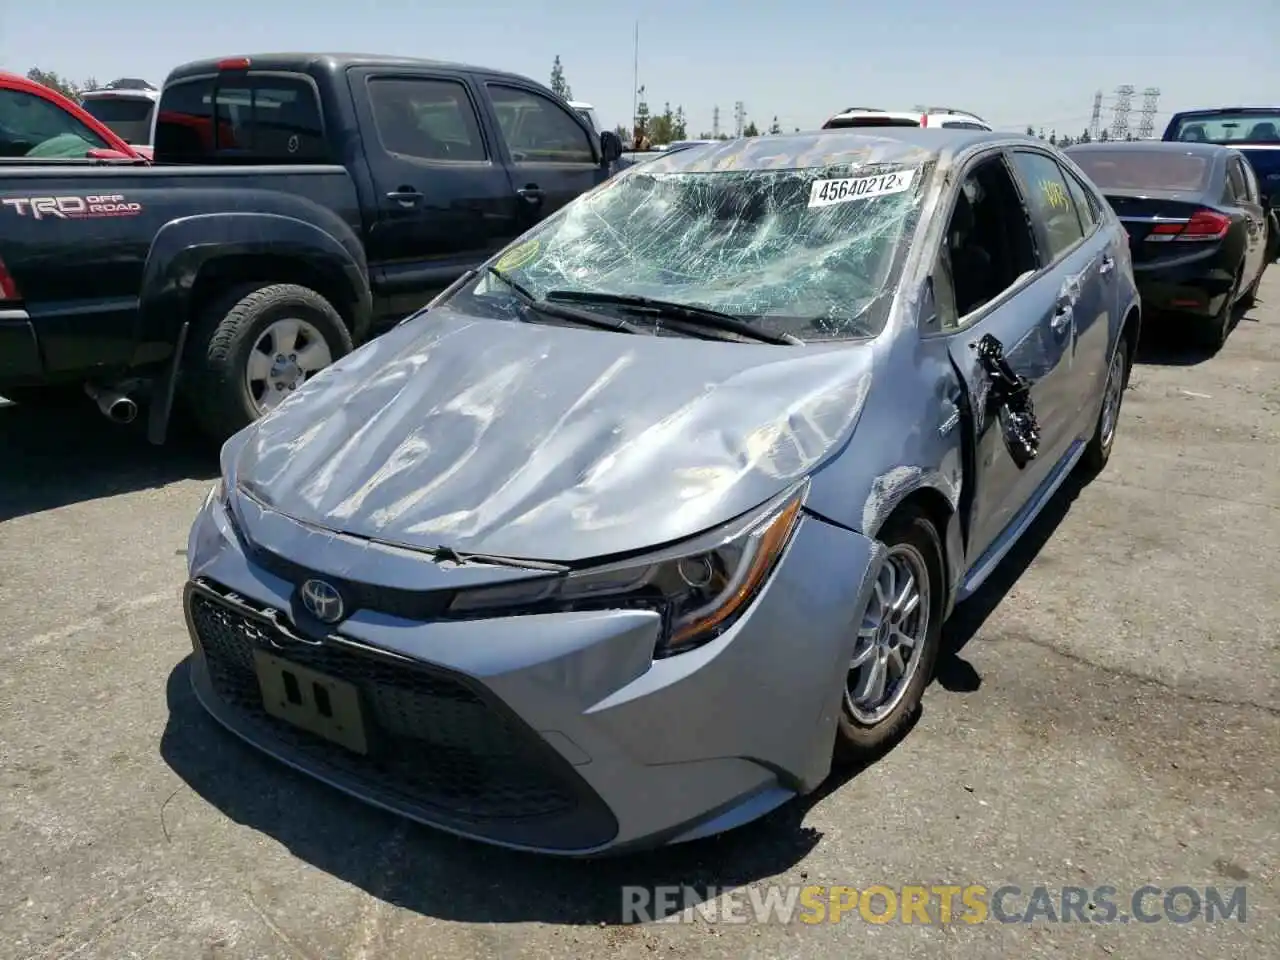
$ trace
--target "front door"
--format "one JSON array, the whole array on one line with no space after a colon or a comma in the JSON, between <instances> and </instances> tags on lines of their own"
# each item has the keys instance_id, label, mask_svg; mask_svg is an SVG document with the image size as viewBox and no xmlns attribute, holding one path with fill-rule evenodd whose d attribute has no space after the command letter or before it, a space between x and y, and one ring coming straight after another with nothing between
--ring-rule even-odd
<instances>
[{"instance_id":1,"label":"front door","mask_svg":"<svg viewBox=\"0 0 1280 960\"><path fill-rule=\"evenodd\" d=\"M1064 434L1064 400L1075 309L1059 274L1051 269L1004 156L998 152L972 162L959 184L934 279L938 308L938 336L944 338L958 379L958 400L968 412L971 488L966 555L971 566L989 551L1051 475L1061 454L1050 439ZM1011 389L1004 371L1019 379L1026 391Z\"/></svg>"},{"instance_id":2,"label":"front door","mask_svg":"<svg viewBox=\"0 0 1280 960\"><path fill-rule=\"evenodd\" d=\"M436 292L490 256L521 231L522 215L500 158L482 133L475 92L465 76L445 73L390 71L359 67L349 75L371 177L378 217L369 227L367 251L382 321L394 321L419 309Z\"/></svg>"},{"instance_id":3,"label":"front door","mask_svg":"<svg viewBox=\"0 0 1280 960\"><path fill-rule=\"evenodd\" d=\"M598 141L576 114L540 92L512 81L491 81L486 84L492 109L508 155L512 188L520 199L526 227L531 227L606 179L608 170L601 163Z\"/></svg>"}]
</instances>

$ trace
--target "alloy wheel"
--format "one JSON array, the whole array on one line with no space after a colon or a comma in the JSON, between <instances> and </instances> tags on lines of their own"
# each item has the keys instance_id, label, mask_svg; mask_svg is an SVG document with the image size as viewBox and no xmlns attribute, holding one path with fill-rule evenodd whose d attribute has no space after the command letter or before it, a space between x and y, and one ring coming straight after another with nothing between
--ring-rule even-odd
<instances>
[{"instance_id":1,"label":"alloy wheel","mask_svg":"<svg viewBox=\"0 0 1280 960\"><path fill-rule=\"evenodd\" d=\"M317 328L306 320L288 317L273 321L260 335L246 365L246 385L259 414L273 409L312 376L333 362L330 346Z\"/></svg>"},{"instance_id":2,"label":"alloy wheel","mask_svg":"<svg viewBox=\"0 0 1280 960\"><path fill-rule=\"evenodd\" d=\"M918 550L908 542L891 546L877 574L871 597L860 626L845 688L846 708L856 721L867 726L877 724L891 714L900 703L918 669L930 625L930 583L927 563Z\"/></svg>"}]
</instances>

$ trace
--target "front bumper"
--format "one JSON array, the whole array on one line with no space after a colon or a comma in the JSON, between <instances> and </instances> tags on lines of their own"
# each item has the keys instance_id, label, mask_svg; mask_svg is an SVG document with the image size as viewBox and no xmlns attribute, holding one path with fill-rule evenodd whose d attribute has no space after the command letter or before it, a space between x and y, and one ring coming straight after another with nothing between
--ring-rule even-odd
<instances>
[{"instance_id":1,"label":"front bumper","mask_svg":"<svg viewBox=\"0 0 1280 960\"><path fill-rule=\"evenodd\" d=\"M427 824L477 840L544 853L585 856L691 840L742 824L819 785L828 775L847 662L881 548L871 540L805 515L771 581L733 629L697 651L654 661L659 617L646 611L601 611L427 623L368 608L355 611L331 638L317 644L292 642L260 617L264 609L288 622L297 577L281 577L248 558L223 506L210 500L191 531L185 607L194 650L193 683L201 704L228 729L279 759L354 796ZM266 715L251 663L253 646L357 686L371 744L368 756L360 756ZM404 564L431 563L427 558L382 558L355 566L355 548L369 561L369 550L334 538L318 546L315 530L300 531L308 550L280 554L307 558L309 574L336 578L375 570L388 587L405 580ZM380 584L364 584L365 596L377 597Z\"/></svg>"}]
</instances>

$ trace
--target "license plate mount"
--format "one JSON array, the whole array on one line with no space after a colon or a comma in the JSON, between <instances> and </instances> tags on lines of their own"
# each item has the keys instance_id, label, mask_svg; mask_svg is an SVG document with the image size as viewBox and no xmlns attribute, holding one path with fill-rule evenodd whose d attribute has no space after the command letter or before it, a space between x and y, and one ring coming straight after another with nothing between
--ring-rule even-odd
<instances>
[{"instance_id":1,"label":"license plate mount","mask_svg":"<svg viewBox=\"0 0 1280 960\"><path fill-rule=\"evenodd\" d=\"M266 712L270 715L323 738L359 755L367 755L369 747L364 724L358 688L351 684L258 649L254 649L255 671Z\"/></svg>"}]
</instances>

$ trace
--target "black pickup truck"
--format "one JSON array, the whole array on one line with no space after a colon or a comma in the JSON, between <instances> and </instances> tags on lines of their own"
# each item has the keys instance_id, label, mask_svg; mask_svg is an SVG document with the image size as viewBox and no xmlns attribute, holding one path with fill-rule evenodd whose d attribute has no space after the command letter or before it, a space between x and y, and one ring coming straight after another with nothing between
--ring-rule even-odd
<instances>
[{"instance_id":1,"label":"black pickup truck","mask_svg":"<svg viewBox=\"0 0 1280 960\"><path fill-rule=\"evenodd\" d=\"M78 163L0 166L0 395L19 403L87 391L112 420L133 420L140 400L151 399L149 437L163 443L175 396L186 400L204 431L224 438L266 411L321 368L404 316L541 219L606 179L622 148L614 133L597 138L575 111L539 83L511 74L455 64L376 56L281 54L202 61L177 68L166 80L156 111L153 166L104 167Z\"/></svg>"}]
</instances>

